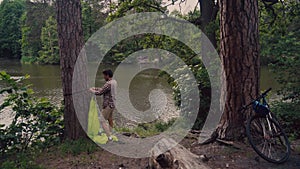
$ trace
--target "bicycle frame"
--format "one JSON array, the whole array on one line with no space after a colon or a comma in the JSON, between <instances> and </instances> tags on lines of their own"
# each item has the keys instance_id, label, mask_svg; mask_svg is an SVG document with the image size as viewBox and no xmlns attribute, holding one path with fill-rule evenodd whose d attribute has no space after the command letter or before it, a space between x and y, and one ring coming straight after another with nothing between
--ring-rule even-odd
<instances>
[{"instance_id":1,"label":"bicycle frame","mask_svg":"<svg viewBox=\"0 0 300 169\"><path fill-rule=\"evenodd\" d=\"M269 110L270 108L270 107L267 101L266 97L268 92L269 92L273 89L271 88L270 88L264 92L259 96L255 99L252 100L249 104L245 105L242 106L241 109L238 110L240 111L248 109L248 107L255 103L256 102L257 102L261 103L261 99L262 101L262 105L265 105ZM269 112L265 115L270 115L270 118L272 118L272 116L270 112L270 110L267 111Z\"/></svg>"},{"instance_id":2,"label":"bicycle frame","mask_svg":"<svg viewBox=\"0 0 300 169\"><path fill-rule=\"evenodd\" d=\"M277 120L273 118L272 113L269 109L269 112L266 116L267 124L268 122L268 128L270 132L272 129L271 124L269 119L273 119L271 120L275 121ZM267 95L262 95L261 100L262 98L262 104L265 105L270 109L270 107L267 101L266 96ZM264 132L264 136L266 134L265 131L265 127L264 130L263 129ZM277 132L276 127L273 126L276 131L274 132Z\"/></svg>"},{"instance_id":3,"label":"bicycle frame","mask_svg":"<svg viewBox=\"0 0 300 169\"><path fill-rule=\"evenodd\" d=\"M249 142L252 147L261 157L270 162L279 164L285 162L288 158L290 154L290 145L288 139L286 135L280 126L274 113L270 111L270 107L266 99L267 93L272 89L270 88L255 99L253 99L248 105L243 105L240 111L248 109L252 104L252 108L256 114L249 118L247 123L246 130L247 135ZM261 139L263 141L257 145L253 139L252 135L256 133L251 134L252 129L261 131L257 133L262 137ZM258 147L263 146L260 148Z\"/></svg>"}]
</instances>

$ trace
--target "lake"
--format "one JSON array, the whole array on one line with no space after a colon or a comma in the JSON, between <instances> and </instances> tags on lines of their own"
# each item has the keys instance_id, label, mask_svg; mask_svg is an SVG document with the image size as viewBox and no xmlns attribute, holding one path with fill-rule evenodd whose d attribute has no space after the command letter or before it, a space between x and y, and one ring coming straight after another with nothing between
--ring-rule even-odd
<instances>
[{"instance_id":1,"label":"lake","mask_svg":"<svg viewBox=\"0 0 300 169\"><path fill-rule=\"evenodd\" d=\"M48 98L51 102L57 105L61 104L62 98L62 93L61 82L60 69L59 65L48 65L26 64L22 64L17 60L0 59L0 71L5 71L9 74L15 77L20 77L29 74L31 77L23 82L27 84L32 84L32 87L35 92L34 96L40 97L44 97ZM166 94L167 98L167 102L164 110L166 114L161 116L162 120L166 121L178 115L178 112L174 103L172 95L172 87L168 83L166 78L161 78L156 76L160 73L156 70L151 69L151 70L140 73L135 77L133 79L130 84L130 100L136 109L140 111L144 111L149 109L151 105L148 98L150 92L154 89L160 89ZM127 74L137 71L135 66L124 64L126 65L121 65L126 68L126 72L120 72L118 75L118 79L119 83L126 80L130 76ZM101 71L104 69L116 69L116 66L106 65L100 65L97 74L96 83L98 87L102 86L105 82L102 77ZM11 116L5 110L4 114L0 112L0 124L3 123L7 124ZM121 119L120 114L118 117L119 123L127 123L127 121ZM0 88L4 87L4 83L0 83ZM0 102L4 99L0 96ZM101 102L101 98L99 97L98 101Z\"/></svg>"},{"instance_id":2,"label":"lake","mask_svg":"<svg viewBox=\"0 0 300 169\"><path fill-rule=\"evenodd\" d=\"M17 77L22 76L29 74L31 78L24 82L31 85L35 92L35 96L40 97L46 97L50 99L52 103L59 104L62 99L61 78L60 73L60 69L59 65L46 65L26 64L22 64L17 60L0 59L0 71L5 71L13 76ZM168 102L166 107L166 111L171 113L174 117L177 112L171 95L172 91L171 86L167 83L167 79L155 78L152 77L157 75L157 71L149 70L139 74L134 78L130 85L130 100L138 110L142 111L147 110L150 106L149 100L148 98L150 91L157 88L162 89L167 95ZM275 90L279 89L280 86L275 79L275 74L271 72L268 67L263 67L261 70L261 89L264 90L271 87ZM97 86L102 86L105 82L99 73L98 74L96 82ZM102 70L108 68L114 69L117 67L106 65L101 65L98 70ZM125 80L128 76L127 72L121 72L122 74L118 76L122 78L119 81ZM7 123L7 114L4 116L2 112L2 117L0 113L0 123L4 121ZM130 65L122 65L127 66L125 70L132 71L137 71ZM0 83L0 89L4 85ZM166 115L165 119L166 118L170 115Z\"/></svg>"}]
</instances>

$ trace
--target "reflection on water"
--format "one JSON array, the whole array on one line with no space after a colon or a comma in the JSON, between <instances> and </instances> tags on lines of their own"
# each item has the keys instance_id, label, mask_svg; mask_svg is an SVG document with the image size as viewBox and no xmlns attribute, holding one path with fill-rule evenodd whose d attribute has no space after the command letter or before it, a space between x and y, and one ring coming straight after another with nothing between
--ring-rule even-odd
<instances>
[{"instance_id":1,"label":"reflection on water","mask_svg":"<svg viewBox=\"0 0 300 169\"><path fill-rule=\"evenodd\" d=\"M49 98L52 103L59 104L62 100L62 89L60 71L60 67L57 65L45 65L25 64L21 64L18 60L14 60L0 59L0 71L6 71L7 73L17 77L22 76L29 74L30 78L25 81L26 84L31 84L35 92L35 96L40 97L45 97ZM172 117L172 112L173 113L177 112L174 102L171 95L171 86L167 83L167 79L159 78L157 77L158 71L153 70L149 70L137 75L131 83L130 88L130 100L133 104L136 109L141 110L146 110L150 107L149 98L149 93L154 89L163 89L166 94L168 94L168 99L169 103L168 105L167 112L171 114L166 116ZM94 86L101 87L105 82L102 76L102 70L110 68L114 70L117 67L111 66L100 65L98 69L96 80L96 84L91 84L90 87ZM131 65L121 65L126 67L126 72L121 72L117 80L121 82L129 77L129 73L130 74L137 70ZM0 88L4 86L4 84L0 82ZM97 101L101 102L101 98ZM1 116L0 118L0 124L1 122Z\"/></svg>"},{"instance_id":2,"label":"reflection on water","mask_svg":"<svg viewBox=\"0 0 300 169\"><path fill-rule=\"evenodd\" d=\"M22 76L29 74L31 79L25 80L26 85L27 84L32 84L32 88L34 89L35 93L36 96L41 97L47 97L53 101L58 103L60 99L61 101L61 95L62 91L61 88L60 69L58 65L45 65L25 64L21 64L18 60L14 60L0 59L0 71L6 71L7 73L17 77ZM1 84L0 82L0 87L3 87L3 83Z\"/></svg>"},{"instance_id":3,"label":"reflection on water","mask_svg":"<svg viewBox=\"0 0 300 169\"><path fill-rule=\"evenodd\" d=\"M9 74L16 76L23 76L27 74L30 74L30 79L26 80L26 84L32 84L32 87L36 93L36 96L47 97L54 101L61 100L62 94L61 84L60 69L58 65L44 65L26 64L22 64L17 60L0 59L0 71L5 71ZM265 90L271 86L274 90L279 89L280 86L274 77L274 73L270 72L269 67L261 67L261 80L260 78L261 85L261 90ZM150 81L144 81L148 78L144 78L147 76L140 76L139 78L135 78L132 88L132 91L138 91L134 88L139 88L143 87L143 90L138 90L139 92L135 92L136 96L140 91L145 91L145 93L150 92L154 88L157 81L152 78L148 79ZM96 82L96 86L100 86L104 84L102 77L101 70L108 68L115 69L115 66L105 66L101 65L98 70L99 70L97 75ZM130 74L130 71L136 71L129 65L125 65L127 71L128 70ZM120 76L122 79L126 79L126 72ZM164 82L163 86L167 86L167 88L171 88ZM0 83L0 87L3 87L3 84ZM158 81L161 82L161 80Z\"/></svg>"},{"instance_id":4,"label":"reflection on water","mask_svg":"<svg viewBox=\"0 0 300 169\"><path fill-rule=\"evenodd\" d=\"M27 74L30 74L30 79L26 80L25 83L34 85L32 87L36 93L34 94L39 97L46 97L50 99L53 103L57 104L61 102L62 98L61 80L60 73L60 67L57 65L44 65L26 64L22 64L17 60L0 59L0 71L5 71L13 76L23 76ZM152 77L157 75L157 72L149 70L137 75L131 83L130 88L130 100L137 109L142 111L147 109L150 107L148 97L150 92L154 89L163 89L168 95L170 102L172 102L171 90L171 86L169 86L166 79L158 79ZM265 90L271 86L274 90L279 89L280 86L274 78L274 74L266 67L261 68L261 90ZM108 68L115 69L115 66L105 66L101 65L98 70L96 81L96 86L101 86L105 83L102 77L102 70ZM120 77L119 81L125 80L132 71L137 71L131 68L131 65L122 65L127 66L126 69L129 72L122 72L124 73L118 77ZM172 108L173 104L169 104L168 111L176 111L176 108ZM0 89L4 85L0 83Z\"/></svg>"}]
</instances>

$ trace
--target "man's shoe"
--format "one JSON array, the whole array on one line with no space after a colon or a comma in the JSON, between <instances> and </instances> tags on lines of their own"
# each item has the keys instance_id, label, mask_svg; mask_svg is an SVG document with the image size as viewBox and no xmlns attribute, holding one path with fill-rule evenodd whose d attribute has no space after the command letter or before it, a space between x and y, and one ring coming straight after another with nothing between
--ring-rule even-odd
<instances>
[{"instance_id":1,"label":"man's shoe","mask_svg":"<svg viewBox=\"0 0 300 169\"><path fill-rule=\"evenodd\" d=\"M113 139L110 135L108 138L108 142L113 142Z\"/></svg>"},{"instance_id":2,"label":"man's shoe","mask_svg":"<svg viewBox=\"0 0 300 169\"><path fill-rule=\"evenodd\" d=\"M98 132L98 136L99 134L101 136L104 132L105 131L99 130Z\"/></svg>"}]
</instances>

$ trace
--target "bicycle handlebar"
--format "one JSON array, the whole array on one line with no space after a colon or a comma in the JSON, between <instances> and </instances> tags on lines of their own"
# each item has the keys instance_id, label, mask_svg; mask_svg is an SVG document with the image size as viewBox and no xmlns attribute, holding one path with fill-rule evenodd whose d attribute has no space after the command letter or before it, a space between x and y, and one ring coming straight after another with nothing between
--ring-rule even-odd
<instances>
[{"instance_id":1,"label":"bicycle handlebar","mask_svg":"<svg viewBox=\"0 0 300 169\"><path fill-rule=\"evenodd\" d=\"M249 104L245 105L244 105L238 110L241 111L247 109L253 102L258 100L266 96L268 92L269 92L273 89L271 88L270 88L264 92L258 97L250 102Z\"/></svg>"},{"instance_id":2,"label":"bicycle handlebar","mask_svg":"<svg viewBox=\"0 0 300 169\"><path fill-rule=\"evenodd\" d=\"M269 88L269 89L262 93L261 96L267 96L265 95L273 89L271 88Z\"/></svg>"}]
</instances>

